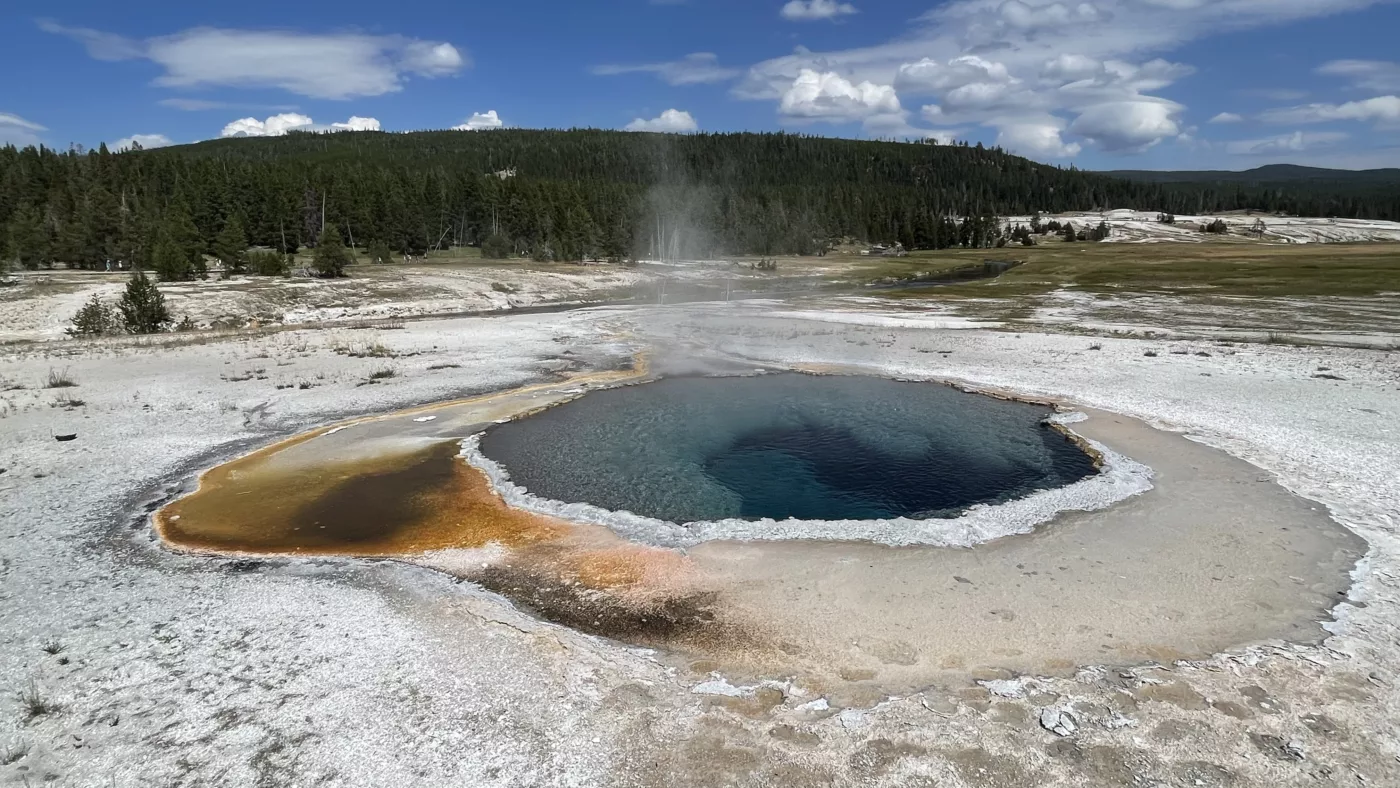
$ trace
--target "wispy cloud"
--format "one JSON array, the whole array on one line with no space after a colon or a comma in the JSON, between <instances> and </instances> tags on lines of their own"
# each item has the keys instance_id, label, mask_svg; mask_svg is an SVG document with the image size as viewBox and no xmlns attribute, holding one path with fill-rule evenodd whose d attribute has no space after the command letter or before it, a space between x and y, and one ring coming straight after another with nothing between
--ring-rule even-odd
<instances>
[{"instance_id":1,"label":"wispy cloud","mask_svg":"<svg viewBox=\"0 0 1400 788\"><path fill-rule=\"evenodd\" d=\"M1308 124L1341 121L1400 123L1400 97L1388 95L1338 104L1317 103L1299 106L1269 110L1259 116L1266 122L1282 124Z\"/></svg>"},{"instance_id":2,"label":"wispy cloud","mask_svg":"<svg viewBox=\"0 0 1400 788\"><path fill-rule=\"evenodd\" d=\"M64 26L50 19L39 19L36 24L44 32L66 36L83 44L92 58L105 61L117 61L143 58L146 55L142 43L118 34L109 33L89 28Z\"/></svg>"},{"instance_id":3,"label":"wispy cloud","mask_svg":"<svg viewBox=\"0 0 1400 788\"><path fill-rule=\"evenodd\" d=\"M1357 88L1379 92L1400 92L1400 63L1371 60L1339 60L1329 62L1318 68L1318 73L1350 79Z\"/></svg>"},{"instance_id":4,"label":"wispy cloud","mask_svg":"<svg viewBox=\"0 0 1400 788\"><path fill-rule=\"evenodd\" d=\"M38 145L41 141L39 133L47 130L44 126L26 119L16 114L4 112L0 112L0 145L11 144L21 146Z\"/></svg>"},{"instance_id":5,"label":"wispy cloud","mask_svg":"<svg viewBox=\"0 0 1400 788\"><path fill-rule=\"evenodd\" d=\"M297 105L277 105L249 104L199 99L173 97L157 101L159 105L184 111L235 110L281 112L289 112L298 110Z\"/></svg>"},{"instance_id":6,"label":"wispy cloud","mask_svg":"<svg viewBox=\"0 0 1400 788\"><path fill-rule=\"evenodd\" d=\"M1297 131L1290 134L1268 138L1228 142L1225 146L1227 152L1236 155L1276 155L1286 153L1297 153L1327 147L1349 139L1349 135L1342 132L1320 132L1308 133Z\"/></svg>"},{"instance_id":7,"label":"wispy cloud","mask_svg":"<svg viewBox=\"0 0 1400 788\"><path fill-rule=\"evenodd\" d=\"M41 131L46 130L44 126L27 120L17 115L9 113L0 113L0 125L11 126L9 127L20 128L31 131Z\"/></svg>"},{"instance_id":8,"label":"wispy cloud","mask_svg":"<svg viewBox=\"0 0 1400 788\"><path fill-rule=\"evenodd\" d=\"M783 18L793 21L806 21L827 20L857 14L858 10L854 5L836 0L790 0L780 9L780 14Z\"/></svg>"},{"instance_id":9,"label":"wispy cloud","mask_svg":"<svg viewBox=\"0 0 1400 788\"><path fill-rule=\"evenodd\" d=\"M450 43L416 39L402 36L349 33L314 34L289 31L261 31L200 27L165 36L138 40L87 28L65 26L49 20L39 20L39 29L80 41L94 58L109 61L145 59L159 64L165 72L155 80L158 85L175 88L235 87L240 88L274 88L313 98L334 99L381 95L401 90L405 81L412 77L439 77L456 73L469 65L468 57Z\"/></svg>"},{"instance_id":10,"label":"wispy cloud","mask_svg":"<svg viewBox=\"0 0 1400 788\"><path fill-rule=\"evenodd\" d=\"M1309 93L1303 90L1286 88L1248 88L1235 91L1238 95L1274 101L1298 101L1307 97Z\"/></svg>"},{"instance_id":11,"label":"wispy cloud","mask_svg":"<svg viewBox=\"0 0 1400 788\"><path fill-rule=\"evenodd\" d=\"M592 74L607 76L634 73L653 73L666 83L674 86L700 84L711 84L730 80L743 73L741 69L721 66L716 55L712 53L701 52L691 54L674 61L631 65L607 64L591 67Z\"/></svg>"},{"instance_id":12,"label":"wispy cloud","mask_svg":"<svg viewBox=\"0 0 1400 788\"><path fill-rule=\"evenodd\" d=\"M1212 124L1235 124L1243 122L1244 118L1239 114L1228 112L1221 112L1210 119L1208 122Z\"/></svg>"}]
</instances>

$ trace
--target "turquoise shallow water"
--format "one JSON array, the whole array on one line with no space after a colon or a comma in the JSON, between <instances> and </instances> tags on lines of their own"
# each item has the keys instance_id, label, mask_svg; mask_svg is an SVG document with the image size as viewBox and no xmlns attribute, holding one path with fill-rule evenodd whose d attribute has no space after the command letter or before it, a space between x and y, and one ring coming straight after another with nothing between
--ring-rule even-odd
<instances>
[{"instance_id":1,"label":"turquoise shallow water","mask_svg":"<svg viewBox=\"0 0 1400 788\"><path fill-rule=\"evenodd\" d=\"M675 522L730 519L804 519L821 520L955 517L973 504L1002 502L1078 480L1095 473L1091 458L1062 435L1040 424L1048 409L971 394L942 385L871 378L783 374L752 377L682 378L594 393L550 410L490 429L481 440L481 453L502 465L516 483L537 496L567 502L582 502Z\"/></svg>"}]
</instances>

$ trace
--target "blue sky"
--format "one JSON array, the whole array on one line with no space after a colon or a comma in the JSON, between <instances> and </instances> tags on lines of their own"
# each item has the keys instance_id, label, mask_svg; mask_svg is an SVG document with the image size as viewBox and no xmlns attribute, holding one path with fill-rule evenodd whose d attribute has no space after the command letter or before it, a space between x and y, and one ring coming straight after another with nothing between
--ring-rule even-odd
<instances>
[{"instance_id":1,"label":"blue sky","mask_svg":"<svg viewBox=\"0 0 1400 788\"><path fill-rule=\"evenodd\" d=\"M594 127L676 131L789 130L836 136L959 139L998 145L1038 160L1087 168L1240 169L1279 161L1338 167L1400 166L1400 5L1393 0L882 0L534 0L530 2L436 0L197 3L11 0L0 15L0 143L94 146L137 139L147 146L306 128Z\"/></svg>"}]
</instances>

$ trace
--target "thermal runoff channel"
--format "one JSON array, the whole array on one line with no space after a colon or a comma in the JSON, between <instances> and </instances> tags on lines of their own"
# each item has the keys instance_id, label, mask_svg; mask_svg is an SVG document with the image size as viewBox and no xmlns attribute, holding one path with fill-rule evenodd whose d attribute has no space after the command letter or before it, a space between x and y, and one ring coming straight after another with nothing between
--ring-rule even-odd
<instances>
[{"instance_id":1,"label":"thermal runoff channel","mask_svg":"<svg viewBox=\"0 0 1400 788\"><path fill-rule=\"evenodd\" d=\"M998 503L1077 481L1096 472L1092 458L1060 433L1044 425L1047 408L963 392L947 386L873 378L780 374L749 377L679 378L596 393L488 431L481 441L481 452L504 467L514 483L545 499L579 502L678 523L732 519L862 520L954 517L975 504Z\"/></svg>"}]
</instances>

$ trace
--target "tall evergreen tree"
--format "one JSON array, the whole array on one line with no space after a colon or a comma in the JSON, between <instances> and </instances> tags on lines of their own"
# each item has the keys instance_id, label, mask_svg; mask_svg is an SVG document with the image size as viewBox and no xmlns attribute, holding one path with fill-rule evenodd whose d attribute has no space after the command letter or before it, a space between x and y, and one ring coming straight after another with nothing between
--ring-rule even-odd
<instances>
[{"instance_id":1,"label":"tall evergreen tree","mask_svg":"<svg viewBox=\"0 0 1400 788\"><path fill-rule=\"evenodd\" d=\"M226 272L233 273L242 273L247 268L247 258L248 240L242 223L235 213L228 218L213 245L214 254L222 263Z\"/></svg>"},{"instance_id":2,"label":"tall evergreen tree","mask_svg":"<svg viewBox=\"0 0 1400 788\"><path fill-rule=\"evenodd\" d=\"M338 228L333 224L328 224L320 234L313 255L313 268L319 277L328 278L335 278L345 276L344 270L350 261L350 257L341 238Z\"/></svg>"},{"instance_id":3,"label":"tall evergreen tree","mask_svg":"<svg viewBox=\"0 0 1400 788\"><path fill-rule=\"evenodd\" d=\"M160 280L168 282L185 281L194 279L194 270L187 255L176 242L166 236L157 241L152 254L151 264Z\"/></svg>"},{"instance_id":4,"label":"tall evergreen tree","mask_svg":"<svg viewBox=\"0 0 1400 788\"><path fill-rule=\"evenodd\" d=\"M204 237L194 222L188 205L183 198L173 200L163 215L159 232L164 239L178 248L185 263L186 278L204 278L207 274L207 267L204 260L205 242Z\"/></svg>"},{"instance_id":5,"label":"tall evergreen tree","mask_svg":"<svg viewBox=\"0 0 1400 788\"><path fill-rule=\"evenodd\" d=\"M10 256L27 269L34 270L42 264L51 260L49 236L41 214L33 205L24 202L9 219L6 235L8 239Z\"/></svg>"},{"instance_id":6,"label":"tall evergreen tree","mask_svg":"<svg viewBox=\"0 0 1400 788\"><path fill-rule=\"evenodd\" d=\"M86 194L83 206L83 220L85 227L84 263L90 268L105 269L108 262L118 257L119 251L118 240L121 210L119 202L105 184L97 183Z\"/></svg>"}]
</instances>

